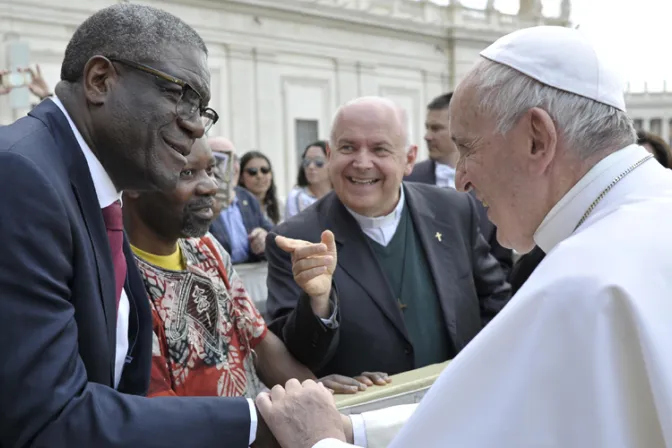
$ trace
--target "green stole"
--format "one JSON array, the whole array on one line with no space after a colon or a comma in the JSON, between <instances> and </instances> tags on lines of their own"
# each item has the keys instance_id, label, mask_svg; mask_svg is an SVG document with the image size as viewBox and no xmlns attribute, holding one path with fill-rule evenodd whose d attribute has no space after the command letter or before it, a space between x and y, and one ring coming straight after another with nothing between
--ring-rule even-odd
<instances>
[{"instance_id":1,"label":"green stole","mask_svg":"<svg viewBox=\"0 0 672 448\"><path fill-rule=\"evenodd\" d=\"M404 204L402 215L394 236L387 246L383 246L369 238L370 243L384 273L391 291L401 309L407 332L414 350L415 368L445 361L450 358L449 338L434 281L425 252L409 211L408 205Z\"/></svg>"}]
</instances>

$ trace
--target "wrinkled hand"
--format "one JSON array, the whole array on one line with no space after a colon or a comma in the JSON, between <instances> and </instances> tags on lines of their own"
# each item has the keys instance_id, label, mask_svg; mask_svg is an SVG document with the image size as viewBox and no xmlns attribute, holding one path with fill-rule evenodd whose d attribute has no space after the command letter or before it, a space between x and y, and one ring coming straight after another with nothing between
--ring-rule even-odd
<instances>
[{"instance_id":1,"label":"wrinkled hand","mask_svg":"<svg viewBox=\"0 0 672 448\"><path fill-rule=\"evenodd\" d=\"M275 385L269 393L261 392L255 401L260 413L280 444L284 448L310 448L321 440L329 438L345 441L344 422L334 403L331 393L323 385L307 379L302 385L295 378L287 382L285 387Z\"/></svg>"},{"instance_id":2,"label":"wrinkled hand","mask_svg":"<svg viewBox=\"0 0 672 448\"><path fill-rule=\"evenodd\" d=\"M1 84L0 85L0 95L6 94L10 92L13 89L10 87L6 87ZM11 72L8 70L0 70L0 79L5 75L9 74Z\"/></svg>"},{"instance_id":3,"label":"wrinkled hand","mask_svg":"<svg viewBox=\"0 0 672 448\"><path fill-rule=\"evenodd\" d=\"M265 240L267 235L267 231L262 228L254 228L248 236L251 251L256 255L262 255L265 251Z\"/></svg>"},{"instance_id":4,"label":"wrinkled hand","mask_svg":"<svg viewBox=\"0 0 672 448\"><path fill-rule=\"evenodd\" d=\"M321 317L328 318L329 310L329 296L331 289L333 275L337 265L337 254L334 236L331 231L327 230L322 233L320 243L311 243L306 241L277 236L275 240L279 248L291 254L293 275L296 283L313 299L312 304L314 312Z\"/></svg>"},{"instance_id":5,"label":"wrinkled hand","mask_svg":"<svg viewBox=\"0 0 672 448\"><path fill-rule=\"evenodd\" d=\"M363 372L362 374L353 378L336 374L329 375L317 381L322 383L335 394L353 394L360 391L364 391L370 386L376 385L383 386L391 382L392 381L386 373L380 372Z\"/></svg>"},{"instance_id":6,"label":"wrinkled hand","mask_svg":"<svg viewBox=\"0 0 672 448\"><path fill-rule=\"evenodd\" d=\"M49 87L47 83L44 79L41 72L40 66L36 64L36 71L31 68L23 68L18 70L21 72L26 72L30 73L31 77L31 82L28 86L29 90L36 96L41 100L51 95Z\"/></svg>"}]
</instances>

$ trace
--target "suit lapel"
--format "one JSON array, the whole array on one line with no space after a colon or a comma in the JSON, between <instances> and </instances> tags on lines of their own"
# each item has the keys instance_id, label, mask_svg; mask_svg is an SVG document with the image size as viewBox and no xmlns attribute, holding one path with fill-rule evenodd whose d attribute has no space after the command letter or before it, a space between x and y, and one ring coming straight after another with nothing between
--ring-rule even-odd
<instances>
[{"instance_id":1,"label":"suit lapel","mask_svg":"<svg viewBox=\"0 0 672 448\"><path fill-rule=\"evenodd\" d=\"M110 352L114 355L116 346L116 289L113 263L106 230L95 189L85 157L74 135L66 118L58 107L51 100L45 100L29 113L44 123L50 130L64 159L69 165L71 186L87 231L93 250L97 273L97 283L105 316ZM110 366L111 382L114 377L114 358L112 357Z\"/></svg>"},{"instance_id":2,"label":"suit lapel","mask_svg":"<svg viewBox=\"0 0 672 448\"><path fill-rule=\"evenodd\" d=\"M334 193L331 193L330 203L328 207L329 211L326 215L330 217L330 222L324 227L333 231L337 242L338 266L366 290L369 296L406 340L409 340L401 312L393 296L388 283L377 259L364 234L354 218L343 205Z\"/></svg>"},{"instance_id":3,"label":"suit lapel","mask_svg":"<svg viewBox=\"0 0 672 448\"><path fill-rule=\"evenodd\" d=\"M408 205L414 225L422 244L435 284L447 327L453 335L455 328L455 311L454 302L456 292L455 288L458 272L463 271L454 263L457 258L454 254L455 250L454 246L456 239L455 229L444 220L438 220L425 198L410 185L406 184L404 186Z\"/></svg>"}]
</instances>

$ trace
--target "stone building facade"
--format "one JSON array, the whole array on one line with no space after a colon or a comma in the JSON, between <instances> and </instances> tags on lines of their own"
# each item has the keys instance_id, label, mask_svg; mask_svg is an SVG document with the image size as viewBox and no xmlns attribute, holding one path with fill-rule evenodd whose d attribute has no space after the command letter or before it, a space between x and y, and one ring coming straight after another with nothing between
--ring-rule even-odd
<instances>
[{"instance_id":1,"label":"stone building facade","mask_svg":"<svg viewBox=\"0 0 672 448\"><path fill-rule=\"evenodd\" d=\"M305 144L314 139L328 137L331 118L338 105L358 96L381 95L397 101L409 113L411 140L419 145L421 158L427 155L422 141L425 104L434 97L451 89L476 59L479 51L501 36L516 29L545 23L567 25L567 18L543 18L536 14L506 15L495 10L491 1L485 10L468 9L457 1L445 7L426 0L149 0L141 2L173 12L199 31L210 49L209 63L212 73L212 106L222 117L210 134L230 136L241 152L258 148L271 158L279 194L283 197L295 182L299 155ZM59 70L65 46L78 25L96 10L114 4L115 0L0 0L0 68L40 64L43 73L52 88L59 79ZM26 88L0 98L0 124L6 124L26 113L29 100Z\"/></svg>"}]
</instances>

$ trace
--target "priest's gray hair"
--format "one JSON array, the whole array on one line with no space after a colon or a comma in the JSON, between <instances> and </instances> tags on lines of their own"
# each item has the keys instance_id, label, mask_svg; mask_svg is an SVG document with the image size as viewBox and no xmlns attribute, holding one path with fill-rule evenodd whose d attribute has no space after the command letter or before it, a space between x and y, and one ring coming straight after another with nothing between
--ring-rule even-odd
<instances>
[{"instance_id":1,"label":"priest's gray hair","mask_svg":"<svg viewBox=\"0 0 672 448\"><path fill-rule=\"evenodd\" d=\"M474 67L468 76L468 84L476 88L480 111L496 118L498 132L504 134L513 128L525 112L532 108L538 107L546 111L552 118L570 148L576 152L583 160L603 151L619 149L637 142L637 136L631 119L626 113L611 106L543 84L507 66L482 58Z\"/></svg>"},{"instance_id":2,"label":"priest's gray hair","mask_svg":"<svg viewBox=\"0 0 672 448\"><path fill-rule=\"evenodd\" d=\"M405 109L393 101L387 98L376 96L366 96L354 99L342 105L337 109L332 118L329 143L332 148L336 147L334 132L335 126L341 115L344 109L350 106L361 103L368 103L390 108L394 110L399 123L404 140L406 153L410 151L412 144L409 131L409 118Z\"/></svg>"}]
</instances>

